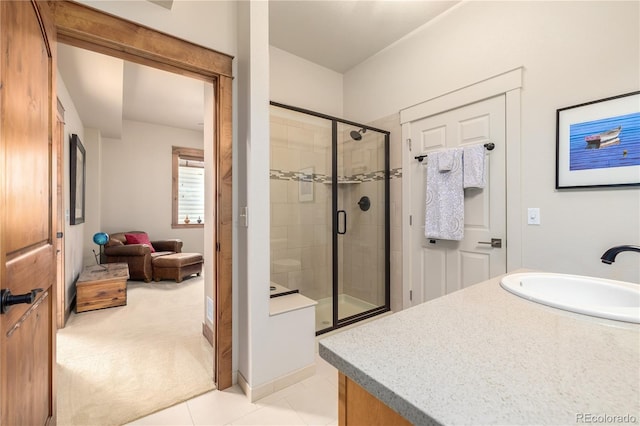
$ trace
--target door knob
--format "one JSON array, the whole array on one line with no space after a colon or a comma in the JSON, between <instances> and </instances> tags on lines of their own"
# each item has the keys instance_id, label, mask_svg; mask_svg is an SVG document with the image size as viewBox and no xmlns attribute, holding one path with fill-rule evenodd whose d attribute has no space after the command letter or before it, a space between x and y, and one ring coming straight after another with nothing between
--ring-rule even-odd
<instances>
[{"instance_id":1,"label":"door knob","mask_svg":"<svg viewBox=\"0 0 640 426\"><path fill-rule=\"evenodd\" d=\"M496 238L491 238L491 240L490 242L486 242L482 241L478 242L478 244L484 244L491 245L491 247L496 248L501 248L502 246L502 239Z\"/></svg>"},{"instance_id":2,"label":"door knob","mask_svg":"<svg viewBox=\"0 0 640 426\"><path fill-rule=\"evenodd\" d=\"M0 292L0 313L3 314L9 310L10 306L23 303L28 304L32 304L35 300L38 292L42 292L44 289L38 288L32 290L28 293L20 295L12 295L10 289L2 289Z\"/></svg>"}]
</instances>

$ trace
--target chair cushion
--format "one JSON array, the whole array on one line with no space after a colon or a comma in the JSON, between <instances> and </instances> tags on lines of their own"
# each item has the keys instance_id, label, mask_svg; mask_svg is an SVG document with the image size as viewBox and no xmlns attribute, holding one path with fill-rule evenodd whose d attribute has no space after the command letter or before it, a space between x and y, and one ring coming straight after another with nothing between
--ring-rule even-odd
<instances>
[{"instance_id":1,"label":"chair cushion","mask_svg":"<svg viewBox=\"0 0 640 426\"><path fill-rule=\"evenodd\" d=\"M169 255L176 253L172 251L157 251L151 254L151 258L153 259L157 257Z\"/></svg>"},{"instance_id":2,"label":"chair cushion","mask_svg":"<svg viewBox=\"0 0 640 426\"><path fill-rule=\"evenodd\" d=\"M145 244L149 246L152 254L155 250L149 239L148 235L145 233L125 233L125 237L128 244Z\"/></svg>"},{"instance_id":3,"label":"chair cushion","mask_svg":"<svg viewBox=\"0 0 640 426\"><path fill-rule=\"evenodd\" d=\"M202 263L203 261L202 255L198 253L176 253L158 257L152 258L153 265L154 267L167 268L183 267L184 266Z\"/></svg>"}]
</instances>

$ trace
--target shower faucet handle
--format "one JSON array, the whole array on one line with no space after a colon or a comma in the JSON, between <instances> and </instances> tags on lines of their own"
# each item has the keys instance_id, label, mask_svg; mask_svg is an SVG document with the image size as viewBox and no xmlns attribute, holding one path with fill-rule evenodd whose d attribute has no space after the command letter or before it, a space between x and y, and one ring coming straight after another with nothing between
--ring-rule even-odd
<instances>
[{"instance_id":1,"label":"shower faucet handle","mask_svg":"<svg viewBox=\"0 0 640 426\"><path fill-rule=\"evenodd\" d=\"M371 205L371 203L369 197L365 196L362 196L358 203L357 203L362 211L368 211Z\"/></svg>"}]
</instances>

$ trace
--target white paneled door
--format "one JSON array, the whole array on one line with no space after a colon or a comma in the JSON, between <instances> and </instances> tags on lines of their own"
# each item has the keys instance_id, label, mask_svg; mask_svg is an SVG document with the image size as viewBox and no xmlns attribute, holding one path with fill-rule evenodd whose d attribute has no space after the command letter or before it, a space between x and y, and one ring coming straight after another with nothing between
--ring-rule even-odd
<instances>
[{"instance_id":1,"label":"white paneled door","mask_svg":"<svg viewBox=\"0 0 640 426\"><path fill-rule=\"evenodd\" d=\"M506 243L505 120L505 96L499 96L435 115L413 121L405 127L411 140L411 160L409 170L411 185L410 265L412 305L436 298L506 272ZM464 190L464 237L462 241L433 240L425 238L425 220L426 166L428 157L421 163L412 157L449 148L488 143L495 143L495 149L485 152L487 160L485 189L469 188ZM489 244L493 240L500 240L501 247Z\"/></svg>"}]
</instances>

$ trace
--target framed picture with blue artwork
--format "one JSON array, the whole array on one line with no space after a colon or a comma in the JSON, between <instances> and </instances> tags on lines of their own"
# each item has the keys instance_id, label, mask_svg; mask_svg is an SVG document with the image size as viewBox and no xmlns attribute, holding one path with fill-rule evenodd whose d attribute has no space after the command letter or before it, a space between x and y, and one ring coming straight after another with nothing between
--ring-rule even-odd
<instances>
[{"instance_id":1,"label":"framed picture with blue artwork","mask_svg":"<svg viewBox=\"0 0 640 426\"><path fill-rule=\"evenodd\" d=\"M564 108L557 110L556 149L556 189L633 186L640 185L640 91L620 95Z\"/></svg>"}]
</instances>

